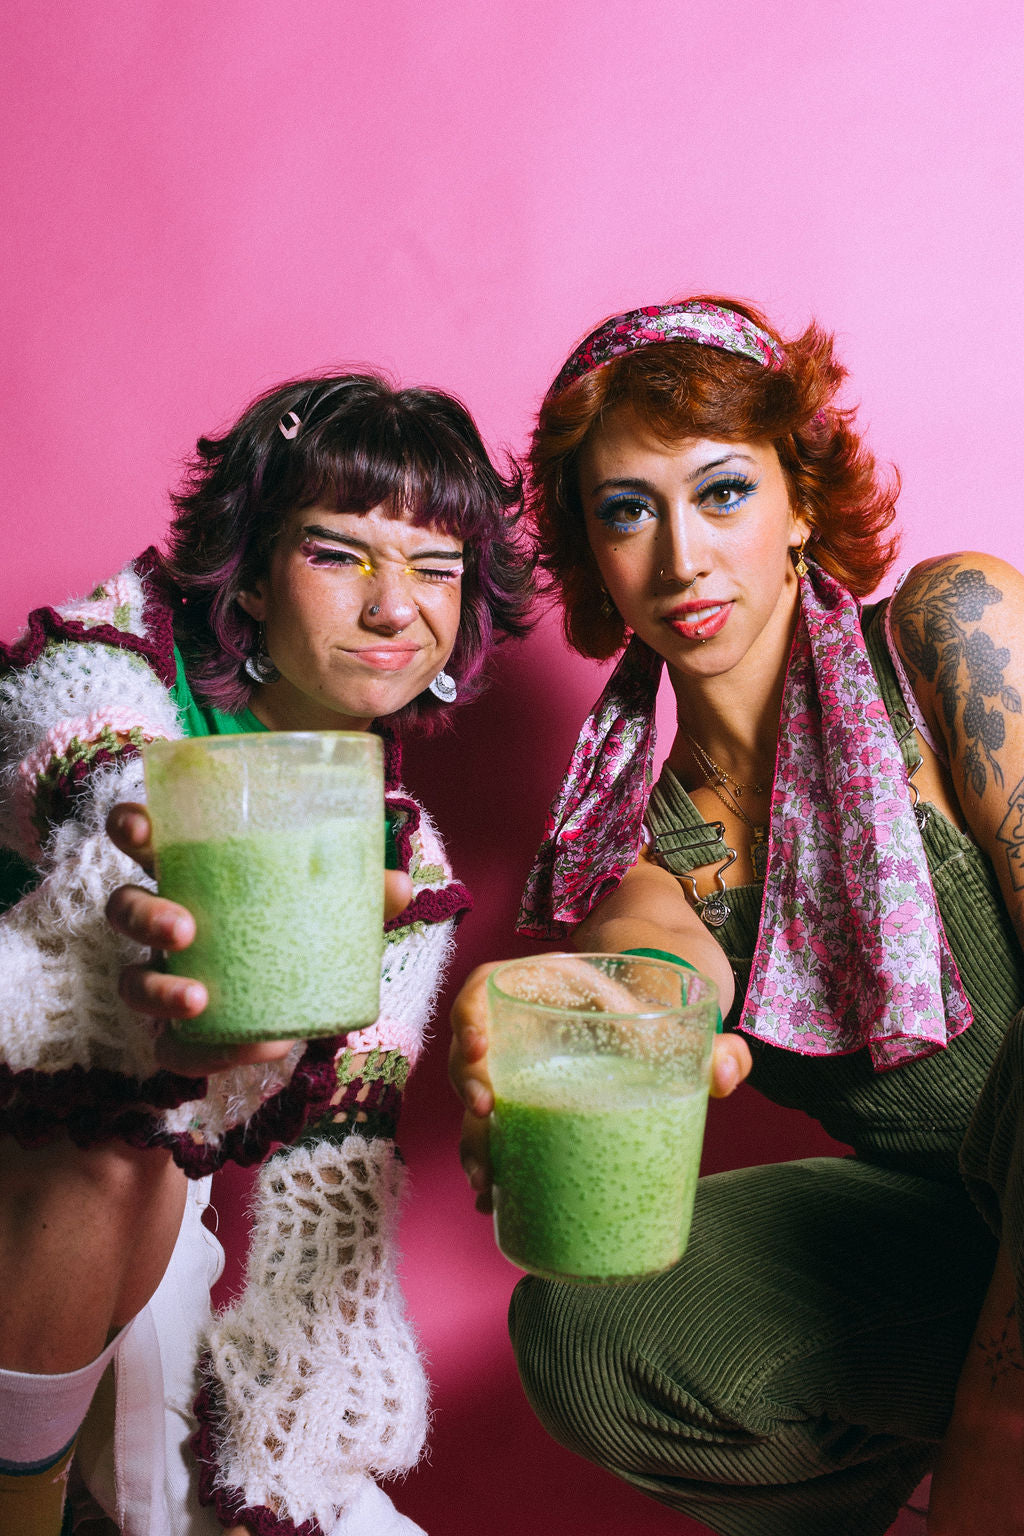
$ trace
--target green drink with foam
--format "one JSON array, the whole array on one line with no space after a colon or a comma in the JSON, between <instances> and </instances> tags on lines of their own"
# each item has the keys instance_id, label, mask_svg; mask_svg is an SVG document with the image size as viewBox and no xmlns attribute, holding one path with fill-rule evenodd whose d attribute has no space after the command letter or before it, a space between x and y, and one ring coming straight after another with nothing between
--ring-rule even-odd
<instances>
[{"instance_id":1,"label":"green drink with foam","mask_svg":"<svg viewBox=\"0 0 1024 1536\"><path fill-rule=\"evenodd\" d=\"M491 1028L489 1063L496 1096L490 1131L496 1237L503 1254L522 1268L546 1278L598 1282L633 1279L671 1267L685 1251L699 1169L714 1030L718 1016L716 989L707 979L655 959L595 955L552 957L510 963L493 972L488 982Z\"/></svg>"},{"instance_id":2,"label":"green drink with foam","mask_svg":"<svg viewBox=\"0 0 1024 1536\"><path fill-rule=\"evenodd\" d=\"M170 970L205 983L210 1004L199 1017L174 1025L183 1038L215 1043L340 1034L372 1023L378 1015L383 926L384 809L380 739L360 733L267 733L154 744L146 749L147 790L157 849L159 892L186 907L197 921L194 944L167 957Z\"/></svg>"}]
</instances>

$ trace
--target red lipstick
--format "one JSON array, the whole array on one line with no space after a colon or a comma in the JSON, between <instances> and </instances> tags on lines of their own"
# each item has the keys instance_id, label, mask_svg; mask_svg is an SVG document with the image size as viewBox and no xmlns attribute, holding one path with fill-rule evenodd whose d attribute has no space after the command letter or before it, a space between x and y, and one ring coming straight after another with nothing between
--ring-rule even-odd
<instances>
[{"instance_id":1,"label":"red lipstick","mask_svg":"<svg viewBox=\"0 0 1024 1536\"><path fill-rule=\"evenodd\" d=\"M692 601L680 605L665 617L665 621L682 638L701 641L709 639L721 631L730 616L732 602Z\"/></svg>"}]
</instances>

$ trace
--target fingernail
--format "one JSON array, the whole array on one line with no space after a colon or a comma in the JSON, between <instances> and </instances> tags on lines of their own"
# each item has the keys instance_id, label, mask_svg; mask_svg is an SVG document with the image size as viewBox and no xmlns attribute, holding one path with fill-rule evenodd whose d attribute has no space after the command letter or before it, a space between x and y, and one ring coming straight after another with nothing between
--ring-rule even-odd
<instances>
[{"instance_id":1,"label":"fingernail","mask_svg":"<svg viewBox=\"0 0 1024 1536\"><path fill-rule=\"evenodd\" d=\"M185 987L183 995L184 1005L189 1009L190 1013L197 1013L203 1010L206 1003L205 989L199 984L191 983Z\"/></svg>"},{"instance_id":2,"label":"fingernail","mask_svg":"<svg viewBox=\"0 0 1024 1536\"><path fill-rule=\"evenodd\" d=\"M166 933L167 940L178 946L187 946L191 938L189 924L185 918L177 916L170 919L167 924Z\"/></svg>"},{"instance_id":3,"label":"fingernail","mask_svg":"<svg viewBox=\"0 0 1024 1536\"><path fill-rule=\"evenodd\" d=\"M483 1168L476 1160L469 1160L464 1165L464 1169L468 1182L475 1192L479 1192L484 1186Z\"/></svg>"},{"instance_id":4,"label":"fingernail","mask_svg":"<svg viewBox=\"0 0 1024 1536\"><path fill-rule=\"evenodd\" d=\"M489 1096L486 1090L479 1083L471 1082L468 1086L471 1112L479 1118L484 1118L490 1113Z\"/></svg>"}]
</instances>

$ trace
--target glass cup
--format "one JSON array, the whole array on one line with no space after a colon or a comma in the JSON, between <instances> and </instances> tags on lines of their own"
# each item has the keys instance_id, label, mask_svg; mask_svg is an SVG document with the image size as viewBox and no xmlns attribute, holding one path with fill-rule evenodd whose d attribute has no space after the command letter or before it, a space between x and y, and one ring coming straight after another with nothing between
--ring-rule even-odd
<instances>
[{"instance_id":1,"label":"glass cup","mask_svg":"<svg viewBox=\"0 0 1024 1536\"><path fill-rule=\"evenodd\" d=\"M487 978L490 1031L488 1061L496 1101L490 1124L497 1246L517 1266L545 1278L592 1282L632 1280L671 1267L685 1251L698 1175L718 1006L716 985L699 974L657 959L605 954L518 959L496 968Z\"/></svg>"},{"instance_id":2,"label":"glass cup","mask_svg":"<svg viewBox=\"0 0 1024 1536\"><path fill-rule=\"evenodd\" d=\"M159 893L185 906L196 919L196 938L188 949L166 956L169 970L202 981L209 992L209 1005L199 1017L174 1023L179 1036L210 1044L336 1035L370 1024L378 1017L383 928L385 822L382 743L374 734L338 732L271 732L152 742L144 748L148 809L152 820Z\"/></svg>"}]
</instances>

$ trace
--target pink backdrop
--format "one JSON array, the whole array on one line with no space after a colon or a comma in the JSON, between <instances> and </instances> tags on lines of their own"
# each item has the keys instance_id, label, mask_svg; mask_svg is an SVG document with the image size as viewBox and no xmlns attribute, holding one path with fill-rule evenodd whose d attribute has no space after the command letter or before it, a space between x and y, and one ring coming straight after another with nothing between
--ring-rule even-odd
<instances>
[{"instance_id":1,"label":"pink backdrop","mask_svg":"<svg viewBox=\"0 0 1024 1536\"><path fill-rule=\"evenodd\" d=\"M4 151L4 568L0 633L9 638L29 606L86 588L162 532L166 489L198 433L226 423L259 388L310 368L368 362L463 395L492 444L522 448L532 409L569 345L604 312L688 290L713 289L758 299L788 329L816 314L837 329L877 452L903 469L906 561L949 547L986 547L1024 564L1018 490L1021 406L1020 8L1014 3L864 0L856 6L739 0L506 1L218 0L109 0L101 6L20 6L6 17L0 94ZM515 1278L468 1201L455 1156L458 1111L444 1084L445 1015L410 1092L404 1136L415 1192L404 1221L405 1285L436 1384L433 1452L397 1498L435 1536L532 1531L609 1536L697 1531L550 1444L522 1401L504 1332L504 1305ZM435 810L478 906L464 926L453 984L478 960L514 952L510 918L546 803L599 675L566 653L551 623L502 664L493 692L465 712L457 735L409 753L409 780ZM825 1144L811 1125L741 1094L711 1115L708 1167L790 1156ZM244 1180L221 1180L222 1226L237 1249Z\"/></svg>"}]
</instances>

